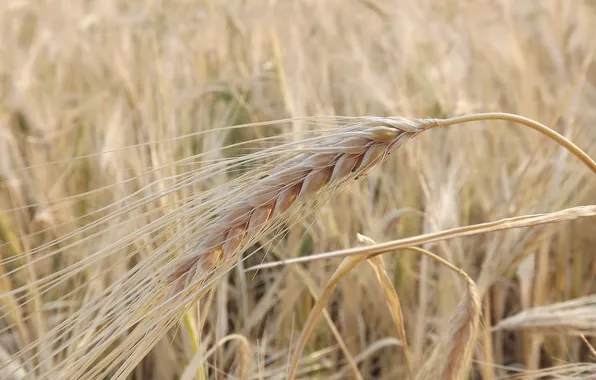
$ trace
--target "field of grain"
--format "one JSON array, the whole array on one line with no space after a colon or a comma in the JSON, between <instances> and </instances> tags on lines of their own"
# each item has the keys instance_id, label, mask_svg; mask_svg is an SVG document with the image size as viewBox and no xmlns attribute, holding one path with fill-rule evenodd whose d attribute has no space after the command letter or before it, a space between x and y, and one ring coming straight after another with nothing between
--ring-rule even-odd
<instances>
[{"instance_id":1,"label":"field of grain","mask_svg":"<svg viewBox=\"0 0 596 380\"><path fill-rule=\"evenodd\" d=\"M434 120L487 112L516 114L541 122L596 159L596 3L590 1L309 0L9 0L0 2L0 379L348 379L596 379L596 173L588 158L514 121L481 119L440 129ZM357 247L365 256L316 257ZM269 267L260 265L296 258L300 261ZM377 243L399 241L383 251Z\"/></svg>"}]
</instances>

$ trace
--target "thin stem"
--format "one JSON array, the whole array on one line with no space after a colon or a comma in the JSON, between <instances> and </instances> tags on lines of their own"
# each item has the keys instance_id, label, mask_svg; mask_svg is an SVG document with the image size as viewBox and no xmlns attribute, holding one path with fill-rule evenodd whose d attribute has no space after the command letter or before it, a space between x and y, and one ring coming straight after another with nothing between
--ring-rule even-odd
<instances>
[{"instance_id":1,"label":"thin stem","mask_svg":"<svg viewBox=\"0 0 596 380\"><path fill-rule=\"evenodd\" d=\"M428 128L440 127L444 127L476 121L497 120L510 121L524 125L541 133L565 148L570 152L577 157L596 174L596 162L589 157L582 149L566 138L555 131L540 123L531 119L521 116L513 114L495 112L497 113L483 113L466 115L444 119L433 119L437 123Z\"/></svg>"},{"instance_id":2,"label":"thin stem","mask_svg":"<svg viewBox=\"0 0 596 380\"><path fill-rule=\"evenodd\" d=\"M460 276L469 284L474 284L474 282L465 271L456 266L452 264L448 261L437 255L427 250L417 247L414 246L410 247L405 247L401 249L414 251L430 258L434 261L440 264L445 266ZM368 257L379 255L385 252L381 252Z\"/></svg>"},{"instance_id":3,"label":"thin stem","mask_svg":"<svg viewBox=\"0 0 596 380\"><path fill-rule=\"evenodd\" d=\"M287 377L288 380L294 380L296 376L302 353L314 329L316 321L318 317L324 309L329 299L340 280L344 277L353 269L358 266L367 259L368 256L363 255L359 256L345 258L329 280L323 292L313 307L306 321L293 355Z\"/></svg>"},{"instance_id":4,"label":"thin stem","mask_svg":"<svg viewBox=\"0 0 596 380\"><path fill-rule=\"evenodd\" d=\"M551 213L532 215L527 215L502 219L497 221L455 228L437 232L425 234L368 246L351 248L289 259L257 265L246 269L246 271L251 271L255 270L305 262L310 262L320 260L327 260L333 258L355 256L363 254L367 254L371 255L411 246L474 235L517 228L525 228L543 224L560 222L596 216L596 205L580 206Z\"/></svg>"}]
</instances>

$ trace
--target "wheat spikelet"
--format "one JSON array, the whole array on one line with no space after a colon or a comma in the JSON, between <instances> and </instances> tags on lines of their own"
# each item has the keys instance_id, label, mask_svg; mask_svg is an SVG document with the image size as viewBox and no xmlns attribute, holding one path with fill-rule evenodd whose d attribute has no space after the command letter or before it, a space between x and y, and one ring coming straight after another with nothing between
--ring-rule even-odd
<instances>
[{"instance_id":1,"label":"wheat spikelet","mask_svg":"<svg viewBox=\"0 0 596 380\"><path fill-rule=\"evenodd\" d=\"M456 311L449 324L448 332L442 337L418 374L416 379L423 380L441 379L450 380L465 379L468 374L480 324L480 314L481 306L475 284L471 280L467 282L466 293L458 305Z\"/></svg>"},{"instance_id":2,"label":"wheat spikelet","mask_svg":"<svg viewBox=\"0 0 596 380\"><path fill-rule=\"evenodd\" d=\"M316 150L288 164L281 165L269 175L257 182L252 190L245 198L233 203L214 220L208 235L201 240L196 250L180 258L180 262L169 275L169 279L173 284L173 291L178 292L192 284L196 287L201 285L196 281L197 277L204 281L204 274L210 272L223 262L234 263L242 247L255 241L256 237L264 230L266 224L281 218L298 199L309 199L329 183L336 185L355 173L356 177L364 174L374 166L386 158L391 149L422 130L411 121L404 119L375 119L377 125L366 127L355 136L342 139L328 146L315 146Z\"/></svg>"},{"instance_id":3,"label":"wheat spikelet","mask_svg":"<svg viewBox=\"0 0 596 380\"><path fill-rule=\"evenodd\" d=\"M526 329L534 331L539 331L545 334L563 334L574 335L585 334L591 336L596 335L596 296L592 295L583 297L549 305L536 307L524 310L517 314L508 317L500 321L493 329L495 331L503 329L511 330L520 329Z\"/></svg>"},{"instance_id":4,"label":"wheat spikelet","mask_svg":"<svg viewBox=\"0 0 596 380\"><path fill-rule=\"evenodd\" d=\"M233 266L249 246L285 223L292 223L306 211L313 210L317 201L324 200L324 194L332 195L346 185L349 179L364 175L386 158L389 153L434 122L428 120L368 117L331 119L347 125L325 134L267 149L205 167L197 172L175 178L174 184L130 203L113 211L58 241L45 245L27 254L48 258L78 245L67 240L81 236L81 241L102 235L101 227L107 223L114 223L114 230L125 224L128 214L181 188L224 172L234 172L246 167L253 168L230 182L193 196L188 202L176 204L163 214L146 212L140 215L151 220L132 234L125 235L70 266L11 292L26 303L30 301L21 293L31 287L43 293L51 291L75 274L99 264L106 256L123 253L122 261L133 256L126 248L145 235L146 245L155 245L156 249L121 277L113 280L106 289L91 297L76 311L35 341L20 348L2 368L15 363L26 369L29 376L41 379L68 378L101 379L108 375L115 379L123 379L179 320L189 306L209 290L214 281ZM185 226L175 229L179 219L184 218ZM71 292L90 285L92 278Z\"/></svg>"}]
</instances>

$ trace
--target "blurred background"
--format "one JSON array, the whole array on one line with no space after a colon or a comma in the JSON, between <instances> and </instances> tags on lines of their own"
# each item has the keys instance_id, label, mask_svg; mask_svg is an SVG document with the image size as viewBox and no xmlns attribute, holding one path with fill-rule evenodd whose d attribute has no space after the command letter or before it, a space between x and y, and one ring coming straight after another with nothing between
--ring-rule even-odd
<instances>
[{"instance_id":1,"label":"blurred background","mask_svg":"<svg viewBox=\"0 0 596 380\"><path fill-rule=\"evenodd\" d=\"M592 157L596 157L596 66L593 62L596 40L596 3L590 1L338 0L160 0L10 0L0 3L0 252L4 260L79 230L93 219L89 213L128 196L145 184L170 174L167 170L140 173L206 150L259 136L253 129L226 130L206 141L179 137L207 129L300 116L395 116L443 118L477 112L507 111L538 120L574 141ZM481 122L428 132L411 141L362 181L358 181L322 208L314 222L295 226L266 261L357 246L357 232L382 241L520 215L553 211L596 202L596 181L582 163L539 133L501 122ZM482 326L468 379L499 379L522 375L531 378L554 378L551 367L567 378L589 378L578 371L596 360L586 341L596 344L596 300L589 298L567 307L547 323L539 322L553 312L539 312L500 327L503 320L533 308L589 296L596 290L596 226L592 219L460 239L424 246L467 272L477 282L483 307ZM265 260L259 252L219 281L216 290L196 307L202 321L199 350L216 349L205 359L203 378L285 378L288 359L314 302L311 291L323 288L340 261L332 260L247 273L242 268ZM327 308L330 320L320 320L304 353L299 372L301 378L325 379L356 378L330 326L336 328L364 379L408 379L402 347L384 295L371 267L362 265L339 284ZM460 280L445 269L408 251L382 256L401 301L413 362L419 367L446 328L464 289ZM67 305L55 306L60 294L44 293L35 306L23 306L1 320L0 361L8 358L77 309L77 298ZM178 379L194 353L183 326L158 343L130 379ZM54 257L28 271L1 279L3 292L69 264L150 222L131 216L131 225ZM107 263L123 273L140 258ZM110 282L108 277L86 290L86 296L100 292ZM44 310L41 320L15 323L36 310ZM279 134L298 132L300 122L278 129ZM231 334L240 334L244 339L215 345ZM73 274L73 284L83 282L88 273ZM180 189L179 200L193 189ZM167 140L169 144L136 145ZM151 255L150 244L139 255ZM1 302L19 304L7 297Z\"/></svg>"}]
</instances>

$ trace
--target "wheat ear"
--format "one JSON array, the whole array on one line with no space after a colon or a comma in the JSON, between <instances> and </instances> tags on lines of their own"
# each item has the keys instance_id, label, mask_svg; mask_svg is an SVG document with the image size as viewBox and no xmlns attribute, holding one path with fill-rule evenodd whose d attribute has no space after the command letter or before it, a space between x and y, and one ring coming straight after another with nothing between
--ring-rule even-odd
<instances>
[{"instance_id":1,"label":"wheat ear","mask_svg":"<svg viewBox=\"0 0 596 380\"><path fill-rule=\"evenodd\" d=\"M151 229L164 227L167 220L173 222L181 215L191 218L178 233L170 238L151 254L89 302L34 343L24 347L11 359L22 361L32 374L46 363L68 352L68 360L53 364L51 370L42 374L40 378L74 378L99 379L109 375L116 379L125 378L165 333L179 321L187 308L209 290L217 278L233 266L248 247L283 223L294 223L300 214L313 209L313 203L340 190L351 179L364 175L403 143L423 131L430 121L416 119L367 117L363 118L331 118L344 125L325 134L318 133L315 137L281 145L213 165L206 173L239 170L248 165L254 168L220 188L210 190L153 222ZM46 348L38 350L42 342Z\"/></svg>"},{"instance_id":2,"label":"wheat ear","mask_svg":"<svg viewBox=\"0 0 596 380\"><path fill-rule=\"evenodd\" d=\"M172 284L171 295L176 294L185 289L193 293L206 281L205 274L214 272L220 266L228 266L236 261L243 248L253 243L263 230L267 230L266 225L282 219L294 203L299 199L307 201L329 184L336 186L351 177L357 178L367 173L370 169L384 160L392 150L416 134L422 131L427 122L423 120L413 120L401 118L370 118L367 122L360 124L351 137L334 139L329 146L317 146L297 159L279 166L269 175L257 182L245 198L233 203L212 222L209 232L198 244L197 249L182 256L169 275L168 280Z\"/></svg>"},{"instance_id":3,"label":"wheat ear","mask_svg":"<svg viewBox=\"0 0 596 380\"><path fill-rule=\"evenodd\" d=\"M193 249L187 250L172 262L166 275L168 287L165 303L187 304L194 302L213 283L213 279L233 266L247 248L284 221L291 221L297 217L291 210L300 204L307 204L321 198L323 188L329 192L338 191L350 180L366 175L372 168L384 161L391 152L427 128L433 121L421 119L366 117L336 132L305 142L297 151L300 155L282 161L265 175L240 193L230 197L231 201L208 223L206 230ZM139 359L129 359L119 370L116 375L132 369ZM153 324L148 324L142 329L151 329ZM280 147L292 149L292 144Z\"/></svg>"},{"instance_id":4,"label":"wheat ear","mask_svg":"<svg viewBox=\"0 0 596 380\"><path fill-rule=\"evenodd\" d=\"M481 304L476 285L466 272L428 251L418 247L408 247L407 249L415 251L428 256L446 266L460 276L466 283L465 294L458 304L454 314L449 322L446 334L439 340L417 375L416 380L432 380L437 379L454 380L465 379L468 375L474 347L476 343L480 324Z\"/></svg>"}]
</instances>

